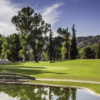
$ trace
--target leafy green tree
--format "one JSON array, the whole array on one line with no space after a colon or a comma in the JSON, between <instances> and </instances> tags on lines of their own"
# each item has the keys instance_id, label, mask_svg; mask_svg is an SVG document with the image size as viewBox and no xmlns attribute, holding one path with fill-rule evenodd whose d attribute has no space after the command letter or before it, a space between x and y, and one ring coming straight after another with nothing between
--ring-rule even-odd
<instances>
[{"instance_id":1,"label":"leafy green tree","mask_svg":"<svg viewBox=\"0 0 100 100\"><path fill-rule=\"evenodd\" d=\"M25 62L26 54L27 49L28 50L26 46L27 44L27 40L28 36L26 34L25 37L22 33L19 38L20 40L20 44L22 48L21 48L19 52L23 58L23 63Z\"/></svg>"},{"instance_id":2,"label":"leafy green tree","mask_svg":"<svg viewBox=\"0 0 100 100\"><path fill-rule=\"evenodd\" d=\"M29 35L28 39L29 43L32 48L34 57L34 59L36 62L37 64L38 62L39 55L41 55L43 46L45 42L45 36L48 30L49 25L44 22L44 20L43 20L41 15L36 13L35 13L33 17L33 19L32 24L33 24L31 32Z\"/></svg>"},{"instance_id":3,"label":"leafy green tree","mask_svg":"<svg viewBox=\"0 0 100 100\"><path fill-rule=\"evenodd\" d=\"M85 59L84 48L81 48L79 51L78 58L81 59Z\"/></svg>"},{"instance_id":4,"label":"leafy green tree","mask_svg":"<svg viewBox=\"0 0 100 100\"><path fill-rule=\"evenodd\" d=\"M19 35L15 33L10 36L11 40L12 49L11 50L11 60L14 61L18 61L19 60L19 56L18 58L19 55L18 55L20 50L22 48L20 46Z\"/></svg>"},{"instance_id":5,"label":"leafy green tree","mask_svg":"<svg viewBox=\"0 0 100 100\"><path fill-rule=\"evenodd\" d=\"M91 59L95 58L95 54L93 50L89 47L85 47L84 52L86 60L87 59Z\"/></svg>"},{"instance_id":6,"label":"leafy green tree","mask_svg":"<svg viewBox=\"0 0 100 100\"><path fill-rule=\"evenodd\" d=\"M32 8L28 7L25 8L25 7L21 9L22 10L18 12L18 15L15 15L12 19L12 23L15 24L15 25L17 29L21 34L20 40L21 42L22 50L21 48L20 52L23 56L23 62L25 62L26 49L28 48L26 48L27 44L26 35L30 33L32 29L33 24L32 26L33 19L32 15L34 12L34 10Z\"/></svg>"},{"instance_id":7,"label":"leafy green tree","mask_svg":"<svg viewBox=\"0 0 100 100\"><path fill-rule=\"evenodd\" d=\"M6 59L4 58L9 59L11 52L12 46L11 42L11 38L9 37L4 37L3 40L2 47L2 51L1 58L3 58Z\"/></svg>"},{"instance_id":8,"label":"leafy green tree","mask_svg":"<svg viewBox=\"0 0 100 100\"><path fill-rule=\"evenodd\" d=\"M22 10L18 12L18 15L13 16L12 21L13 24L15 24L16 28L20 33L25 35L29 34L32 28L32 22L33 18L32 15L34 12L34 10L32 8L28 7L25 8L25 7L21 9Z\"/></svg>"},{"instance_id":9,"label":"leafy green tree","mask_svg":"<svg viewBox=\"0 0 100 100\"><path fill-rule=\"evenodd\" d=\"M95 57L95 52L92 50L93 49L89 47L86 47L82 48L79 52L79 53L81 57L79 58L86 59L94 59Z\"/></svg>"},{"instance_id":10,"label":"leafy green tree","mask_svg":"<svg viewBox=\"0 0 100 100\"><path fill-rule=\"evenodd\" d=\"M98 43L94 43L92 46L92 50L94 51L95 55L95 59L99 59L97 57L98 47Z\"/></svg>"},{"instance_id":11,"label":"leafy green tree","mask_svg":"<svg viewBox=\"0 0 100 100\"><path fill-rule=\"evenodd\" d=\"M41 61L48 61L49 59L48 60L48 56L47 52L43 52L41 55Z\"/></svg>"},{"instance_id":12,"label":"leafy green tree","mask_svg":"<svg viewBox=\"0 0 100 100\"><path fill-rule=\"evenodd\" d=\"M100 59L100 42L98 42L97 45L96 57L96 59Z\"/></svg>"},{"instance_id":13,"label":"leafy green tree","mask_svg":"<svg viewBox=\"0 0 100 100\"><path fill-rule=\"evenodd\" d=\"M41 60L44 61L49 61L50 59L49 52L49 48L50 44L49 43L45 43L47 44L44 44L43 51L41 56ZM49 42L47 40L44 42Z\"/></svg>"},{"instance_id":14,"label":"leafy green tree","mask_svg":"<svg viewBox=\"0 0 100 100\"><path fill-rule=\"evenodd\" d=\"M78 55L77 44L76 39L76 35L75 31L76 33L75 26L76 25L73 25L72 30L72 36L70 49L70 58L72 59L76 59Z\"/></svg>"}]
</instances>

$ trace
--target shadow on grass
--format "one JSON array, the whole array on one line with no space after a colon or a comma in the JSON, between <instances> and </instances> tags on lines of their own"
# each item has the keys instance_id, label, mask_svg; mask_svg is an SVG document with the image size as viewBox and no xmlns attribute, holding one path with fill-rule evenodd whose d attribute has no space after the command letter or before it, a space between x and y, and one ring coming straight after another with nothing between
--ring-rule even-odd
<instances>
[{"instance_id":1,"label":"shadow on grass","mask_svg":"<svg viewBox=\"0 0 100 100\"><path fill-rule=\"evenodd\" d=\"M31 61L27 61L24 63L22 61L19 61L15 62L11 62L10 66L11 65L22 65L26 63L28 62L29 63L34 64L38 64L34 61L35 62ZM40 63L40 61L37 62Z\"/></svg>"},{"instance_id":2,"label":"shadow on grass","mask_svg":"<svg viewBox=\"0 0 100 100\"><path fill-rule=\"evenodd\" d=\"M44 67L39 67L27 66L11 66L13 65L9 66L10 65L6 66L8 65L4 66L6 65L1 65L0 68L7 67L14 68L18 68L16 69L21 68L26 68L39 69L47 69Z\"/></svg>"},{"instance_id":3,"label":"shadow on grass","mask_svg":"<svg viewBox=\"0 0 100 100\"><path fill-rule=\"evenodd\" d=\"M2 69L2 72L13 73L17 73L21 74L32 75L41 74L43 72L40 70L33 70L21 69L16 69L18 70L14 69Z\"/></svg>"},{"instance_id":4,"label":"shadow on grass","mask_svg":"<svg viewBox=\"0 0 100 100\"><path fill-rule=\"evenodd\" d=\"M64 73L52 72L47 71L46 73L58 74L66 74L68 73Z\"/></svg>"},{"instance_id":5,"label":"shadow on grass","mask_svg":"<svg viewBox=\"0 0 100 100\"><path fill-rule=\"evenodd\" d=\"M67 74L65 73L54 72L48 71L43 70L47 68L43 67L32 67L28 66L30 67L26 66L11 66L7 67L9 66L5 66L0 68L2 71L2 72L13 73L25 74L30 75L44 74L48 73L46 74L50 73L51 74ZM25 68L26 68L26 69L25 70Z\"/></svg>"}]
</instances>

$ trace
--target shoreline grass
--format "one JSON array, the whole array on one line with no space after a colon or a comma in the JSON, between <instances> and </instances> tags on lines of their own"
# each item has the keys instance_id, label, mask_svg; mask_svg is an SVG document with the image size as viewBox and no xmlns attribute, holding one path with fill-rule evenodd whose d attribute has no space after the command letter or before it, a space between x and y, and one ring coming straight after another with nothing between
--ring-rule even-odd
<instances>
[{"instance_id":1,"label":"shoreline grass","mask_svg":"<svg viewBox=\"0 0 100 100\"><path fill-rule=\"evenodd\" d=\"M48 84L56 85L60 85L63 86L61 85L68 87L66 86L72 87L74 87L79 88L77 87L81 88L85 88L86 89L87 88L88 89L95 94L100 96L100 84L87 83L77 82L68 82L54 81L32 81L30 82L35 83Z\"/></svg>"}]
</instances>

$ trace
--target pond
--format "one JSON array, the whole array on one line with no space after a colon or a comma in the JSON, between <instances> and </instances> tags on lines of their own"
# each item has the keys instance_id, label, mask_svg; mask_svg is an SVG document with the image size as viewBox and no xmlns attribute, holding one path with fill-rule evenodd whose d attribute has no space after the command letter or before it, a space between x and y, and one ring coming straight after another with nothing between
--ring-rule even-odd
<instances>
[{"instance_id":1,"label":"pond","mask_svg":"<svg viewBox=\"0 0 100 100\"><path fill-rule=\"evenodd\" d=\"M44 86L40 86L26 85L25 85L0 85L0 100L100 100L100 96L97 96L88 91L89 90L84 89L68 88L51 87Z\"/></svg>"}]
</instances>

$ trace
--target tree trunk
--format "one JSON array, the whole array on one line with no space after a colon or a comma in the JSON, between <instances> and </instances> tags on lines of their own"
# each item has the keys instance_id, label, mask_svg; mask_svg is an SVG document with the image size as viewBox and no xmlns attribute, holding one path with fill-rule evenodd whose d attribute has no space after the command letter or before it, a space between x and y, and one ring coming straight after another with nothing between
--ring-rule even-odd
<instances>
[{"instance_id":1,"label":"tree trunk","mask_svg":"<svg viewBox=\"0 0 100 100\"><path fill-rule=\"evenodd\" d=\"M50 60L50 63L52 63L52 60Z\"/></svg>"},{"instance_id":2,"label":"tree trunk","mask_svg":"<svg viewBox=\"0 0 100 100\"><path fill-rule=\"evenodd\" d=\"M35 53L34 55L34 59L37 64L38 62L38 57Z\"/></svg>"},{"instance_id":3,"label":"tree trunk","mask_svg":"<svg viewBox=\"0 0 100 100\"><path fill-rule=\"evenodd\" d=\"M50 63L52 63L53 52L52 49L53 51L52 42L52 33L50 29L50 48L49 46L50 50L49 53L50 51Z\"/></svg>"},{"instance_id":4,"label":"tree trunk","mask_svg":"<svg viewBox=\"0 0 100 100\"><path fill-rule=\"evenodd\" d=\"M23 63L25 63L25 58L23 56Z\"/></svg>"}]
</instances>

